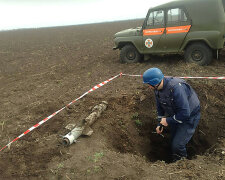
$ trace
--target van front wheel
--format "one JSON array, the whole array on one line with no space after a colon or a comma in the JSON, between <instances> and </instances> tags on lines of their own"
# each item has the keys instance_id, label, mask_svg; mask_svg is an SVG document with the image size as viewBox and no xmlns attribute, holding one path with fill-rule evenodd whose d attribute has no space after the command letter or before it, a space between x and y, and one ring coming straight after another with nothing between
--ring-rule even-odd
<instances>
[{"instance_id":1,"label":"van front wheel","mask_svg":"<svg viewBox=\"0 0 225 180\"><path fill-rule=\"evenodd\" d=\"M120 55L120 59L121 63L133 63L140 62L141 60L141 56L140 54L134 46L129 44L130 45L125 45L121 50Z\"/></svg>"},{"instance_id":2,"label":"van front wheel","mask_svg":"<svg viewBox=\"0 0 225 180\"><path fill-rule=\"evenodd\" d=\"M212 62L213 56L212 49L208 47L208 46L203 43L193 43L187 47L185 51L184 56L186 62L197 63L198 65L202 65L202 66L210 64L211 60Z\"/></svg>"}]
</instances>

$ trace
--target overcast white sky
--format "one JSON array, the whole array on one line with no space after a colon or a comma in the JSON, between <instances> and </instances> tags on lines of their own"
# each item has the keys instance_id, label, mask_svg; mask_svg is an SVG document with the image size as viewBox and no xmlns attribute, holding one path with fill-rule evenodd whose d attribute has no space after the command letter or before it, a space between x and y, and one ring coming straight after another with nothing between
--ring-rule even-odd
<instances>
[{"instance_id":1,"label":"overcast white sky","mask_svg":"<svg viewBox=\"0 0 225 180\"><path fill-rule=\"evenodd\" d=\"M42 27L57 26L70 25L91 23L100 22L141 18L145 17L149 8L172 0L0 0L0 30L16 29L21 28L31 28Z\"/></svg>"}]
</instances>

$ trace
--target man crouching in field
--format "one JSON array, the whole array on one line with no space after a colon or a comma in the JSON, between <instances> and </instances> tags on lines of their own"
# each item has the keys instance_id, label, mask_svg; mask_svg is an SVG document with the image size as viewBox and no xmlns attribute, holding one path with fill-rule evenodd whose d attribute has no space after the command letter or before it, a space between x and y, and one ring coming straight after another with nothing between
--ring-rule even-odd
<instances>
[{"instance_id":1,"label":"man crouching in field","mask_svg":"<svg viewBox=\"0 0 225 180\"><path fill-rule=\"evenodd\" d=\"M161 134L163 130L163 126L170 126L171 134L171 146L172 156L173 162L187 157L186 145L189 141L193 135L200 119L200 103L196 93L191 86L181 79L173 77L165 77L159 68L151 68L144 72L143 77L143 83L148 84L150 88L154 90L156 99L158 116L161 120L156 129L157 134Z\"/></svg>"}]
</instances>

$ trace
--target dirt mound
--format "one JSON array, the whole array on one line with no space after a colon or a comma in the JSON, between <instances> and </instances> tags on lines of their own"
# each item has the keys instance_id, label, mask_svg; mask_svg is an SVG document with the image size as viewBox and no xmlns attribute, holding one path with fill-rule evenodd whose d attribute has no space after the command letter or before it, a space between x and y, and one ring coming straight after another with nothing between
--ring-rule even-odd
<instances>
[{"instance_id":1,"label":"dirt mound","mask_svg":"<svg viewBox=\"0 0 225 180\"><path fill-rule=\"evenodd\" d=\"M117 180L128 179L220 179L224 179L225 167L224 159L225 149L225 105L224 101L225 89L225 80L211 80L201 79L187 80L196 91L201 103L201 120L194 136L187 147L189 156L187 160L170 163L169 155L169 128L164 131L164 137L155 134L156 118L155 98L153 92L143 85L140 77L134 77L122 76L93 92L66 108L47 122L15 142L9 147L0 152L0 179L113 179ZM209 66L203 67L192 64L186 64L181 56L152 57L142 63L132 64L120 64L118 51L112 51L113 43L113 34L120 30L132 27L141 26L142 20L128 21L77 26L0 32L0 98L1 106L0 113L1 117L0 128L1 147L3 147L26 130L80 96L94 86L121 72L128 74L141 74L150 67L159 67L168 76L224 76L225 60L224 51L221 52L220 59L215 61ZM71 123L76 123L90 114L92 107L104 101L108 101L108 108L92 127L94 131L93 135L89 137L79 137L78 142L68 147L64 147L61 143L61 136L66 134L65 126Z\"/></svg>"}]
</instances>

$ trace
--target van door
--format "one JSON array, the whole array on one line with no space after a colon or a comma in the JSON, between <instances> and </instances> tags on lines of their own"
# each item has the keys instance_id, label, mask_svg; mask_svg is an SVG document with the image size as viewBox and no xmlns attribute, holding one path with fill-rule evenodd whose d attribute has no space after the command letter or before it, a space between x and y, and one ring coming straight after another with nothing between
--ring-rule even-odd
<instances>
[{"instance_id":1,"label":"van door","mask_svg":"<svg viewBox=\"0 0 225 180\"><path fill-rule=\"evenodd\" d=\"M156 52L158 51L157 47L161 37L164 32L165 28L165 22L164 11L162 10L155 10L149 12L146 19L143 30L143 51L145 53L149 53Z\"/></svg>"},{"instance_id":2,"label":"van door","mask_svg":"<svg viewBox=\"0 0 225 180\"><path fill-rule=\"evenodd\" d=\"M159 50L160 48L163 52L170 53L178 53L185 38L191 27L191 21L187 14L183 8L171 8L173 9L168 9L166 12L166 27L165 31L162 36L158 46Z\"/></svg>"}]
</instances>

